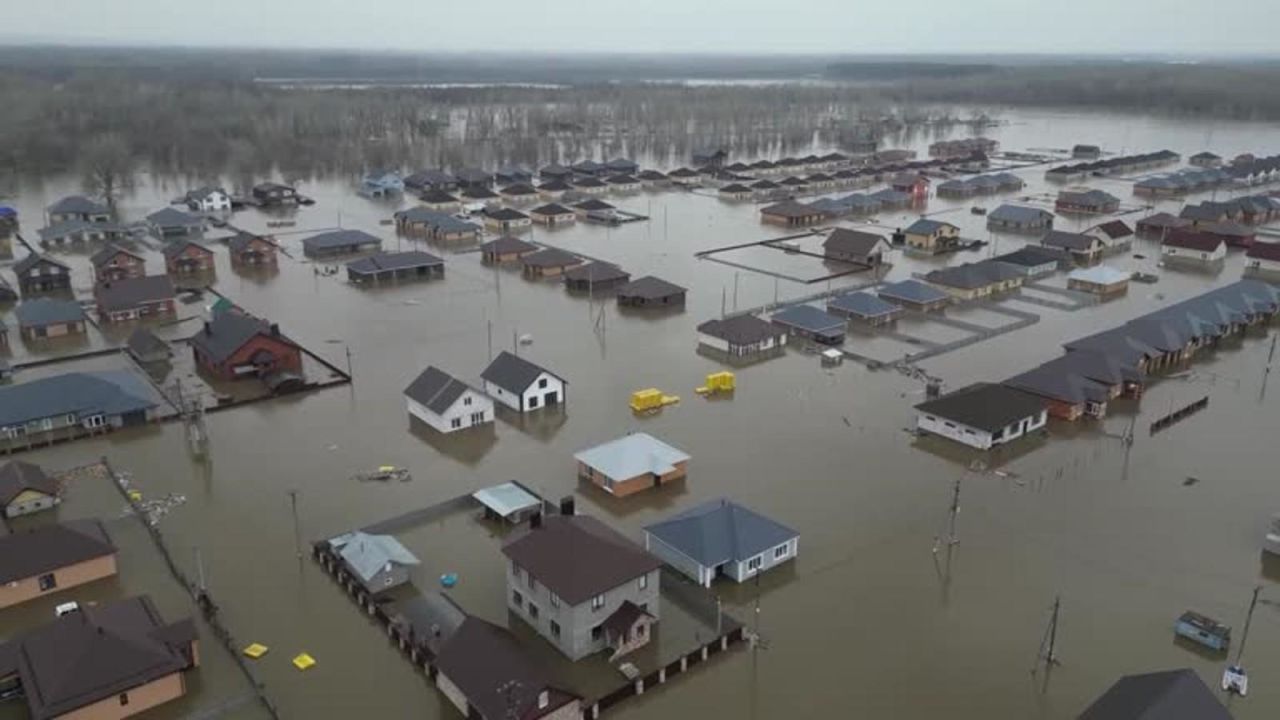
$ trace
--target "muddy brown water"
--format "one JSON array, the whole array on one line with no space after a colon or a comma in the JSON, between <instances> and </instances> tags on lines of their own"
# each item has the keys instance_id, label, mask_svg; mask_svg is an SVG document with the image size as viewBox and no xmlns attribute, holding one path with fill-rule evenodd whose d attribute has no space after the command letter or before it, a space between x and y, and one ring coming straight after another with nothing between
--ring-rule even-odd
<instances>
[{"instance_id":1,"label":"muddy brown water","mask_svg":"<svg viewBox=\"0 0 1280 720\"><path fill-rule=\"evenodd\" d=\"M1240 627L1253 585L1280 602L1280 571L1264 565L1258 549L1270 513L1280 511L1275 472L1280 386L1259 400L1268 342L1254 337L1195 363L1185 377L1156 382L1139 405L1121 405L1106 422L1053 427L1053 437L1006 450L990 462L1007 474L965 471L974 456L935 441L914 441L905 431L923 389L919 381L850 363L830 370L799 351L741 371L733 400L707 403L692 392L719 365L695 352L695 325L727 308L753 306L825 290L694 259L698 250L784 233L759 224L755 207L670 191L619 199L619 206L653 216L650 222L532 232L534 239L620 264L634 275L654 274L691 288L685 311L647 317L479 264L479 255L435 247L449 262L446 280L362 291L299 260L302 233L279 236L294 255L273 278L238 276L218 246L217 289L341 367L350 349L355 384L208 416L213 461L202 467L188 457L180 425L167 425L28 453L23 458L61 469L108 456L153 496L181 492L188 501L161 521L180 561L190 569L195 545L202 549L209 584L236 636L273 648L256 667L286 717L456 717L452 709L310 561L297 558L287 491L297 490L303 540L317 539L515 477L553 498L575 492L582 507L637 538L643 525L701 500L728 495L800 530L801 550L795 568L761 585L759 625L768 649L735 652L617 709L618 718L682 717L712 712L729 717L1072 718L1121 674L1191 666L1213 685L1224 662L1174 643L1172 620L1190 608ZM533 335L521 352L569 380L566 417L524 428L501 420L489 435L441 439L410 428L401 391L429 363L471 380L517 334ZM1243 259L1235 252L1217 276L1157 269L1158 247L1140 240L1115 266L1159 273L1157 285L1134 285L1123 299L1071 313L1018 303L1043 317L1036 325L922 363L949 386L1002 378L1058 355L1061 343L1239 278ZM1111 151L1276 152L1280 139L1275 126L1024 111L990 132L1008 150L1096 143ZM621 503L607 502L575 480L572 452L641 428L691 453L690 478L682 488ZM501 562L492 542L433 541L430 525L410 533L430 569L454 568L481 615L502 623ZM297 231L354 226L382 236L388 248L420 246L379 224L398 206L362 200L344 180L304 183L317 205L296 212ZM1264 604L1255 616L1246 661L1254 680L1250 697L1231 702L1237 718L1270 718L1280 711L1280 613ZM246 689L223 662L190 702L155 711L156 718L179 717L236 697ZM14 200L33 239L43 206L76 189L72 179L28 183ZM164 595L168 615L184 612L160 566L134 573L127 562L116 590ZM1057 666L1048 679L1030 674L1055 595L1062 597ZM963 202L933 201L928 208L976 237L990 237L968 205L995 206L1012 195ZM682 396L683 402L652 418L636 419L627 407L628 393L649 386ZM140 217L186 187L171 181L142 188L124 202L125 212ZM963 476L958 546L933 554L934 538L945 532L952 481ZM1207 394L1210 407L1152 438L1144 429L1156 417ZM384 463L411 468L413 482L381 485L355 482L351 476ZM116 517L121 504L108 493L88 493L63 511ZM982 251L922 262L895 257L890 279L984 256ZM753 625L754 587L716 586L730 609ZM911 345L850 339L848 348L891 357ZM35 620L38 611L0 614L4 634ZM88 290L88 256L70 253L80 295ZM269 216L247 209L233 222L264 232ZM779 267L820 274L823 268L777 252ZM1117 439L1136 412L1138 433L1128 457ZM1042 168L1029 168L1027 195L1047 191ZM1091 182L1136 205L1123 181ZM319 661L304 674L287 663L301 650ZM996 325L1007 318L974 310L971 322ZM256 707L240 706L224 717L260 717ZM1001 235L998 249L1016 249L1023 240ZM885 226L909 223L905 214L885 214ZM127 552L149 553L141 541L124 543ZM29 352L16 340L14 362Z\"/></svg>"}]
</instances>

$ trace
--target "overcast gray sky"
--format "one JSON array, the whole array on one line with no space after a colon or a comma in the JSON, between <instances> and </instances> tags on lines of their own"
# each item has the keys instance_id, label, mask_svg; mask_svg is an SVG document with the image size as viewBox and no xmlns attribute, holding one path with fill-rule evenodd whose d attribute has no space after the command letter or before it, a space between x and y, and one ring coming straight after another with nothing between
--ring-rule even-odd
<instances>
[{"instance_id":1,"label":"overcast gray sky","mask_svg":"<svg viewBox=\"0 0 1280 720\"><path fill-rule=\"evenodd\" d=\"M176 0L44 0L20 3L13 2L0 29L0 40L120 44L340 48L437 51L480 50L879 53L1101 53L1274 54L1277 0L913 0L486 0L219 0L203 4Z\"/></svg>"}]
</instances>

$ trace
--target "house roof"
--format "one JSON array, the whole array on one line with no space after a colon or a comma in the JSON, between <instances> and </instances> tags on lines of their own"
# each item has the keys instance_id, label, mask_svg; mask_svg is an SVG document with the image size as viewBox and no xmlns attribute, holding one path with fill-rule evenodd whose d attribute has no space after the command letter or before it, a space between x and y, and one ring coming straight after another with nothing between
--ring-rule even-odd
<instances>
[{"instance_id":1,"label":"house roof","mask_svg":"<svg viewBox=\"0 0 1280 720\"><path fill-rule=\"evenodd\" d=\"M379 238L361 230L349 229L343 229L318 234L303 239L304 248L308 250L340 249L344 248L375 245L380 247L382 242Z\"/></svg>"},{"instance_id":2,"label":"house roof","mask_svg":"<svg viewBox=\"0 0 1280 720\"><path fill-rule=\"evenodd\" d=\"M1246 257L1250 258L1276 261L1280 261L1280 242L1256 242L1246 251Z\"/></svg>"},{"instance_id":3,"label":"house roof","mask_svg":"<svg viewBox=\"0 0 1280 720\"><path fill-rule=\"evenodd\" d=\"M480 717L495 720L506 718L537 718L579 699L576 695L552 686L542 666L527 655L517 639L508 630L469 615L441 647L436 658L436 667L465 697L468 704L478 711ZM548 692L548 705L540 709L538 704L542 691Z\"/></svg>"},{"instance_id":4,"label":"house roof","mask_svg":"<svg viewBox=\"0 0 1280 720\"><path fill-rule=\"evenodd\" d=\"M660 567L662 562L619 533L593 517L581 515L552 515L543 519L540 527L530 529L503 545L503 553L570 606L576 606L599 594L606 592Z\"/></svg>"},{"instance_id":5,"label":"house roof","mask_svg":"<svg viewBox=\"0 0 1280 720\"><path fill-rule=\"evenodd\" d=\"M448 192L438 189L433 188L422 193L419 197L422 202L433 204L442 204L459 203L459 198ZM417 208L412 208L408 211L399 213L412 218L411 212Z\"/></svg>"},{"instance_id":6,"label":"house roof","mask_svg":"<svg viewBox=\"0 0 1280 720\"><path fill-rule=\"evenodd\" d=\"M516 237L510 236L501 236L480 246L482 252L498 254L529 253L539 250L539 246Z\"/></svg>"},{"instance_id":7,"label":"house roof","mask_svg":"<svg viewBox=\"0 0 1280 720\"><path fill-rule=\"evenodd\" d=\"M1006 386L1041 396L1072 404L1082 404L1086 402L1105 402L1110 398L1108 385L1056 367L1042 366L1014 376L1002 382Z\"/></svg>"},{"instance_id":8,"label":"house roof","mask_svg":"<svg viewBox=\"0 0 1280 720\"><path fill-rule=\"evenodd\" d=\"M962 264L931 271L925 277L926 282L961 289L974 289L1023 277L1023 273L1001 262L993 260L984 260L976 262Z\"/></svg>"},{"instance_id":9,"label":"house roof","mask_svg":"<svg viewBox=\"0 0 1280 720\"><path fill-rule=\"evenodd\" d=\"M114 554L117 550L99 520L78 520L58 524L46 525L0 537L0 582L5 584L19 581L90 560Z\"/></svg>"},{"instance_id":10,"label":"house roof","mask_svg":"<svg viewBox=\"0 0 1280 720\"><path fill-rule=\"evenodd\" d=\"M1095 237L1081 233L1074 233L1057 230L1050 230L1041 239L1041 244L1047 247L1053 247L1076 251L1088 251L1094 248L1098 241Z\"/></svg>"},{"instance_id":11,"label":"house roof","mask_svg":"<svg viewBox=\"0 0 1280 720\"><path fill-rule=\"evenodd\" d=\"M626 281L630 278L630 274L613 264L602 262L592 262L568 269L564 273L565 280L586 281L594 283L603 282Z\"/></svg>"},{"instance_id":12,"label":"house roof","mask_svg":"<svg viewBox=\"0 0 1280 720\"><path fill-rule=\"evenodd\" d=\"M455 182L456 180L451 174L439 169L428 169L410 174L404 178L404 183L412 187L420 187L435 184L446 184Z\"/></svg>"},{"instance_id":13,"label":"house roof","mask_svg":"<svg viewBox=\"0 0 1280 720\"><path fill-rule=\"evenodd\" d=\"M499 194L484 186L468 186L459 192L459 197L471 200L489 200L499 198Z\"/></svg>"},{"instance_id":14,"label":"house roof","mask_svg":"<svg viewBox=\"0 0 1280 720\"><path fill-rule=\"evenodd\" d=\"M785 335L785 331L765 320L751 314L745 314L726 318L708 320L697 326L697 331L726 341L735 345L748 345L762 342L771 338L777 338Z\"/></svg>"},{"instance_id":15,"label":"house roof","mask_svg":"<svg viewBox=\"0 0 1280 720\"><path fill-rule=\"evenodd\" d=\"M85 320L85 313L83 308L77 301L42 297L24 301L18 305L15 311L20 327L41 327L49 325L75 322Z\"/></svg>"},{"instance_id":16,"label":"house roof","mask_svg":"<svg viewBox=\"0 0 1280 720\"><path fill-rule=\"evenodd\" d=\"M530 492L518 483L511 481L477 491L471 495L476 500L500 516L506 518L521 511L543 506L542 499Z\"/></svg>"},{"instance_id":17,"label":"house roof","mask_svg":"<svg viewBox=\"0 0 1280 720\"><path fill-rule=\"evenodd\" d=\"M1020 249L991 258L992 260L1022 267L1034 267L1054 263L1062 263L1071 259L1068 254L1059 249L1033 245L1026 245Z\"/></svg>"},{"instance_id":18,"label":"house roof","mask_svg":"<svg viewBox=\"0 0 1280 720\"><path fill-rule=\"evenodd\" d=\"M384 271L424 267L435 267L444 265L443 259L429 253L421 251L412 250L399 252L382 252L352 261L346 264L347 269L358 274L370 274Z\"/></svg>"},{"instance_id":19,"label":"house roof","mask_svg":"<svg viewBox=\"0 0 1280 720\"><path fill-rule=\"evenodd\" d=\"M105 246L90 256L90 262L96 268L104 265L118 254L122 254L140 260L144 259L141 255L131 250L126 249L118 245L112 243Z\"/></svg>"},{"instance_id":20,"label":"house roof","mask_svg":"<svg viewBox=\"0 0 1280 720\"><path fill-rule=\"evenodd\" d=\"M792 200L788 200L761 208L760 212L765 215L796 218L808 217L821 214L819 210L809 205Z\"/></svg>"},{"instance_id":21,"label":"house roof","mask_svg":"<svg viewBox=\"0 0 1280 720\"><path fill-rule=\"evenodd\" d=\"M414 566L419 565L419 560L396 539L388 535L369 534L360 531L356 531L338 536L329 540L330 546L334 548L353 572L363 581L367 583L391 565Z\"/></svg>"},{"instance_id":22,"label":"house roof","mask_svg":"<svg viewBox=\"0 0 1280 720\"><path fill-rule=\"evenodd\" d=\"M883 236L876 234L842 228L837 228L830 232L822 245L828 253L832 252L851 255L867 256L874 252L881 245L887 246L887 241Z\"/></svg>"},{"instance_id":23,"label":"house roof","mask_svg":"<svg viewBox=\"0 0 1280 720\"><path fill-rule=\"evenodd\" d=\"M958 227L950 223L924 218L920 218L907 227L904 232L909 234L930 235L945 228L953 228L958 229Z\"/></svg>"},{"instance_id":24,"label":"house roof","mask_svg":"<svg viewBox=\"0 0 1280 720\"><path fill-rule=\"evenodd\" d=\"M1058 201L1076 205L1095 206L1118 204L1120 199L1102 190L1094 189L1069 189L1059 191Z\"/></svg>"},{"instance_id":25,"label":"house roof","mask_svg":"<svg viewBox=\"0 0 1280 720\"><path fill-rule=\"evenodd\" d=\"M1022 391L1002 385L982 382L970 385L938 398L916 405L916 409L924 413L935 415L987 432L995 432L1025 418L1038 415L1045 410L1045 404L1041 399Z\"/></svg>"},{"instance_id":26,"label":"house roof","mask_svg":"<svg viewBox=\"0 0 1280 720\"><path fill-rule=\"evenodd\" d=\"M686 294L686 289L678 285L653 276L644 276L626 284L617 290L617 295L624 297L634 297L648 299L657 299Z\"/></svg>"},{"instance_id":27,"label":"house roof","mask_svg":"<svg viewBox=\"0 0 1280 720\"><path fill-rule=\"evenodd\" d=\"M499 193L503 195L525 196L530 195L536 195L538 191L533 185L523 182L516 182L500 189Z\"/></svg>"},{"instance_id":28,"label":"house roof","mask_svg":"<svg viewBox=\"0 0 1280 720\"><path fill-rule=\"evenodd\" d=\"M88 230L118 234L126 232L126 227L114 222L91 222L77 218L55 223L47 227L38 229L37 233L42 240L55 240Z\"/></svg>"},{"instance_id":29,"label":"house roof","mask_svg":"<svg viewBox=\"0 0 1280 720\"><path fill-rule=\"evenodd\" d=\"M188 341L215 363L223 362L257 335L270 335L273 331L273 326L265 320L235 311L220 312Z\"/></svg>"},{"instance_id":30,"label":"house roof","mask_svg":"<svg viewBox=\"0 0 1280 720\"><path fill-rule=\"evenodd\" d=\"M1232 716L1216 697L1214 693L1191 668L1124 676L1099 697L1080 715L1078 720L1231 720Z\"/></svg>"},{"instance_id":31,"label":"house roof","mask_svg":"<svg viewBox=\"0 0 1280 720\"><path fill-rule=\"evenodd\" d=\"M564 267L578 264L584 261L580 257L556 248L545 248L520 259L525 266L540 267Z\"/></svg>"},{"instance_id":32,"label":"house roof","mask_svg":"<svg viewBox=\"0 0 1280 720\"><path fill-rule=\"evenodd\" d=\"M1201 221L1216 221L1220 220L1227 215L1225 208L1218 204L1203 203L1198 205L1188 205L1183 207L1178 216L1184 220Z\"/></svg>"},{"instance_id":33,"label":"house roof","mask_svg":"<svg viewBox=\"0 0 1280 720\"><path fill-rule=\"evenodd\" d=\"M162 228L171 227L189 227L202 226L204 222L202 218L172 207L167 207L146 216L146 220L151 224Z\"/></svg>"},{"instance_id":34,"label":"house roof","mask_svg":"<svg viewBox=\"0 0 1280 720\"><path fill-rule=\"evenodd\" d=\"M20 277L41 263L47 263L70 271L70 266L50 256L33 252L14 263L12 267L15 274Z\"/></svg>"},{"instance_id":35,"label":"house roof","mask_svg":"<svg viewBox=\"0 0 1280 720\"><path fill-rule=\"evenodd\" d=\"M1096 225L1089 230L1096 230L1107 236L1110 240L1117 240L1132 236L1134 234L1132 229L1122 220L1114 220Z\"/></svg>"},{"instance_id":36,"label":"house roof","mask_svg":"<svg viewBox=\"0 0 1280 720\"><path fill-rule=\"evenodd\" d=\"M727 561L745 561L799 536L796 531L737 503L722 498L704 503L659 522L646 526L644 531L705 567L715 567Z\"/></svg>"},{"instance_id":37,"label":"house roof","mask_svg":"<svg viewBox=\"0 0 1280 720\"><path fill-rule=\"evenodd\" d=\"M571 182L574 187L597 188L605 187L608 185L603 180L590 176L576 177Z\"/></svg>"},{"instance_id":38,"label":"house roof","mask_svg":"<svg viewBox=\"0 0 1280 720\"><path fill-rule=\"evenodd\" d=\"M0 506L6 506L24 491L31 490L49 496L57 496L59 492L58 483L47 475L43 469L38 465L21 461L10 461L0 467Z\"/></svg>"},{"instance_id":39,"label":"house roof","mask_svg":"<svg viewBox=\"0 0 1280 720\"><path fill-rule=\"evenodd\" d=\"M82 195L73 195L62 198L46 208L50 214L71 214L69 213L95 215L109 213L110 209L106 205L92 200Z\"/></svg>"},{"instance_id":40,"label":"house roof","mask_svg":"<svg viewBox=\"0 0 1280 720\"><path fill-rule=\"evenodd\" d=\"M1068 274L1068 280L1074 280L1096 284L1108 285L1131 280L1131 273L1100 265L1088 268L1081 268L1074 270Z\"/></svg>"},{"instance_id":41,"label":"house roof","mask_svg":"<svg viewBox=\"0 0 1280 720\"><path fill-rule=\"evenodd\" d=\"M507 351L502 351L489 365L481 375L483 379L517 395L523 394L544 372L564 383L564 379L548 370L525 359Z\"/></svg>"},{"instance_id":42,"label":"house roof","mask_svg":"<svg viewBox=\"0 0 1280 720\"><path fill-rule=\"evenodd\" d=\"M1160 212L1137 221L1137 225L1165 228L1182 227L1189 223L1186 219L1178 217L1166 212Z\"/></svg>"},{"instance_id":43,"label":"house roof","mask_svg":"<svg viewBox=\"0 0 1280 720\"><path fill-rule=\"evenodd\" d=\"M1167 234L1162 243L1165 246L1181 248L1205 252L1215 252L1224 242L1220 236L1196 230L1179 228L1173 230Z\"/></svg>"},{"instance_id":44,"label":"house roof","mask_svg":"<svg viewBox=\"0 0 1280 720\"><path fill-rule=\"evenodd\" d=\"M1036 223L1054 218L1053 213L1043 209L1010 204L1002 204L988 214L988 218L1001 222L1018 223Z\"/></svg>"},{"instance_id":45,"label":"house roof","mask_svg":"<svg viewBox=\"0 0 1280 720\"><path fill-rule=\"evenodd\" d=\"M617 174L606 178L606 183L617 185L628 185L635 184L639 182L637 178L627 174Z\"/></svg>"},{"instance_id":46,"label":"house roof","mask_svg":"<svg viewBox=\"0 0 1280 720\"><path fill-rule=\"evenodd\" d=\"M174 287L171 279L166 275L155 275L133 278L126 278L105 283L99 285L95 292L99 311L129 310L144 304L173 299L175 295Z\"/></svg>"},{"instance_id":47,"label":"house roof","mask_svg":"<svg viewBox=\"0 0 1280 720\"><path fill-rule=\"evenodd\" d=\"M645 180L663 180L667 177L665 174L655 170L643 170L637 174L638 179Z\"/></svg>"},{"instance_id":48,"label":"house roof","mask_svg":"<svg viewBox=\"0 0 1280 720\"><path fill-rule=\"evenodd\" d=\"M558 203L548 203L532 209L529 213L538 215L547 216L569 215L574 214L574 210Z\"/></svg>"},{"instance_id":49,"label":"house roof","mask_svg":"<svg viewBox=\"0 0 1280 720\"><path fill-rule=\"evenodd\" d=\"M616 209L615 206L605 201L594 198L589 198L573 204L575 208L585 211L604 211Z\"/></svg>"},{"instance_id":50,"label":"house roof","mask_svg":"<svg viewBox=\"0 0 1280 720\"><path fill-rule=\"evenodd\" d=\"M752 188L739 183L733 183L720 187L717 192L723 194L746 194L752 192Z\"/></svg>"},{"instance_id":51,"label":"house roof","mask_svg":"<svg viewBox=\"0 0 1280 720\"><path fill-rule=\"evenodd\" d=\"M274 243L264 237L241 231L237 233L228 240L228 246L231 251L236 252L241 252L249 248L251 244L256 241L260 241L274 248Z\"/></svg>"},{"instance_id":52,"label":"house roof","mask_svg":"<svg viewBox=\"0 0 1280 720\"><path fill-rule=\"evenodd\" d=\"M17 384L0 387L0 427L11 426L51 417L74 415L81 418L96 414L115 415L152 408L159 404L160 399L149 383L130 371L98 371L94 372L75 372L41 378Z\"/></svg>"},{"instance_id":53,"label":"house roof","mask_svg":"<svg viewBox=\"0 0 1280 720\"><path fill-rule=\"evenodd\" d=\"M196 638L195 625L188 619L166 625L149 597L141 596L89 607L82 606L80 611L66 614L11 641L10 645L32 718L42 720L65 716L73 711L182 670L192 666L191 644Z\"/></svg>"},{"instance_id":54,"label":"house roof","mask_svg":"<svg viewBox=\"0 0 1280 720\"><path fill-rule=\"evenodd\" d=\"M437 414L443 414L468 390L475 390L468 385L434 366L429 366L414 379L404 391L405 395Z\"/></svg>"},{"instance_id":55,"label":"house roof","mask_svg":"<svg viewBox=\"0 0 1280 720\"><path fill-rule=\"evenodd\" d=\"M504 221L512 221L528 219L528 215L512 208L500 207L502 208L486 208L482 213L487 217L495 220Z\"/></svg>"},{"instance_id":56,"label":"house roof","mask_svg":"<svg viewBox=\"0 0 1280 720\"><path fill-rule=\"evenodd\" d=\"M667 177L686 178L698 177L700 175L697 171L684 167L680 167L669 172Z\"/></svg>"},{"instance_id":57,"label":"house roof","mask_svg":"<svg viewBox=\"0 0 1280 720\"><path fill-rule=\"evenodd\" d=\"M876 296L865 292L855 292L838 295L828 300L828 309L837 309L856 316L867 318L879 317L896 313L901 311L901 307L883 300Z\"/></svg>"},{"instance_id":58,"label":"house roof","mask_svg":"<svg viewBox=\"0 0 1280 720\"><path fill-rule=\"evenodd\" d=\"M455 171L454 176L460 181L466 183L485 183L490 181L494 178L492 174L479 168L465 168Z\"/></svg>"},{"instance_id":59,"label":"house roof","mask_svg":"<svg viewBox=\"0 0 1280 720\"><path fill-rule=\"evenodd\" d=\"M877 289L877 295L892 300L899 300L919 304L928 304L949 300L950 296L946 293L918 280L910 279L884 285Z\"/></svg>"},{"instance_id":60,"label":"house roof","mask_svg":"<svg viewBox=\"0 0 1280 720\"><path fill-rule=\"evenodd\" d=\"M773 322L815 333L829 333L835 331L843 333L846 328L846 320L809 305L794 305L776 313L770 318Z\"/></svg>"},{"instance_id":61,"label":"house roof","mask_svg":"<svg viewBox=\"0 0 1280 720\"><path fill-rule=\"evenodd\" d=\"M143 357L162 352L171 354L171 349L168 343L161 339L151 330L145 327L137 327L130 335L126 343L129 352L136 357Z\"/></svg>"},{"instance_id":62,"label":"house roof","mask_svg":"<svg viewBox=\"0 0 1280 720\"><path fill-rule=\"evenodd\" d=\"M207 255L211 255L213 251L201 244L188 239L181 239L166 243L161 251L166 258L173 258L179 256L190 247L196 247L200 253Z\"/></svg>"}]
</instances>

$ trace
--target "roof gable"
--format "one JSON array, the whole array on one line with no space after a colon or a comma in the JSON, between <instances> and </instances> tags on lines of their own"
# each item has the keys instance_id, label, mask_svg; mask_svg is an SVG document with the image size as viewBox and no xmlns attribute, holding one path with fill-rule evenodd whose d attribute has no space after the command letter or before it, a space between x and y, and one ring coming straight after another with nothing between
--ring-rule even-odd
<instances>
[{"instance_id":1,"label":"roof gable","mask_svg":"<svg viewBox=\"0 0 1280 720\"><path fill-rule=\"evenodd\" d=\"M482 378L514 394L521 395L544 373L550 375L563 383L563 379L548 370L510 352L503 351L496 357L482 373Z\"/></svg>"},{"instance_id":2,"label":"roof gable","mask_svg":"<svg viewBox=\"0 0 1280 720\"><path fill-rule=\"evenodd\" d=\"M660 567L661 562L628 539L592 517L580 515L554 515L543 519L541 527L532 528L503 546L504 554L571 606L577 605Z\"/></svg>"},{"instance_id":3,"label":"roof gable","mask_svg":"<svg viewBox=\"0 0 1280 720\"><path fill-rule=\"evenodd\" d=\"M707 567L713 567L727 561L744 561L798 537L798 532L725 498L705 503L678 514L668 519L645 527L646 532Z\"/></svg>"}]
</instances>

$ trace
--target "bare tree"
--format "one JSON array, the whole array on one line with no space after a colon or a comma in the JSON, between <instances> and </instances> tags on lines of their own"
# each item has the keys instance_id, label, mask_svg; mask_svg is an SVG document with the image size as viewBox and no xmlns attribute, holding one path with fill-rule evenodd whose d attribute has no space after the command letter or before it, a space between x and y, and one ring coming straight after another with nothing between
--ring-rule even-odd
<instances>
[{"instance_id":1,"label":"bare tree","mask_svg":"<svg viewBox=\"0 0 1280 720\"><path fill-rule=\"evenodd\" d=\"M92 139L85 148L82 161L83 179L82 183L86 192L101 197L114 211L118 195L134 187L136 166L128 144L123 137L117 134L102 134Z\"/></svg>"}]
</instances>

